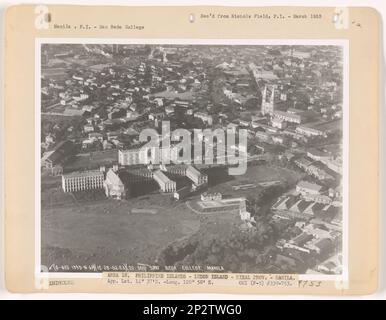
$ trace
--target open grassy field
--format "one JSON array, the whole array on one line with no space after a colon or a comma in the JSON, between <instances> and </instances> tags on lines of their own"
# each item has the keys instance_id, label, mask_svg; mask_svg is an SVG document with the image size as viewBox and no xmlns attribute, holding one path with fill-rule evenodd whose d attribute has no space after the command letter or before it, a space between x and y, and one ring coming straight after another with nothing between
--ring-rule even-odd
<instances>
[{"instance_id":1,"label":"open grassy field","mask_svg":"<svg viewBox=\"0 0 386 320\"><path fill-rule=\"evenodd\" d=\"M117 201L106 199L80 202L70 194L65 194L58 188L53 188L44 191L42 207L42 237L42 264L49 266L53 264L60 265L82 265L86 264L109 265L118 265L122 264L135 265L141 263L156 264L155 260L162 248L172 242L195 233L199 228L199 221L197 216L187 210L182 210L184 203L170 202L170 197L166 195L156 194L149 196L144 196L126 201ZM135 209L154 209L148 213L144 210L132 210ZM132 213L137 211L141 213Z\"/></svg>"}]
</instances>

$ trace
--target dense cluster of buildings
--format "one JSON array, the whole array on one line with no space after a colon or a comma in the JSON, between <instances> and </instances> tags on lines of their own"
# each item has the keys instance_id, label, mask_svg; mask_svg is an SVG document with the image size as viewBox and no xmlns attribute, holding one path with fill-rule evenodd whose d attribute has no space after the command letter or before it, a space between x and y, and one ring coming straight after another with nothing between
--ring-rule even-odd
<instances>
[{"instance_id":1,"label":"dense cluster of buildings","mask_svg":"<svg viewBox=\"0 0 386 320\"><path fill-rule=\"evenodd\" d=\"M284 259L286 263L306 265L308 261L315 260L321 262L315 267L310 264L310 268L314 268L313 272L330 273L339 273L343 271L337 265L331 270L326 270L326 268L319 268L320 265L341 252L342 248L342 227L343 223L341 189L337 186L336 190L327 188L316 183L303 180L299 182L294 190L281 196L273 205L271 209L274 214L274 218L278 226L282 225L291 226L292 230L291 235L283 238L279 239L276 245L279 252L280 259Z\"/></svg>"},{"instance_id":2,"label":"dense cluster of buildings","mask_svg":"<svg viewBox=\"0 0 386 320\"><path fill-rule=\"evenodd\" d=\"M188 187L189 193L205 188L208 184L208 176L190 165L181 165L174 168L176 166L154 166L150 165L144 168L134 169L119 167L116 164L105 173L105 168L101 166L100 170L89 170L78 172L73 172L62 175L62 188L64 192L75 192L87 190L91 190L104 189L106 196L110 198L119 199L124 199L129 196L127 191L136 184L153 181L157 183L161 192L174 194L177 190L177 182L172 179L172 176L176 176L186 177L191 183L184 187Z\"/></svg>"},{"instance_id":3,"label":"dense cluster of buildings","mask_svg":"<svg viewBox=\"0 0 386 320\"><path fill-rule=\"evenodd\" d=\"M103 190L108 198L125 199L136 185L144 183L155 184L161 192L173 194L176 199L181 200L198 191L202 195L197 204L202 212L237 210L243 221L254 222L244 197L223 200L219 194L201 193L208 187L208 176L203 165L200 169L188 164L176 164L180 150L173 144L158 148L144 148L139 138L141 131L149 128L161 133L162 121L170 121L172 129L184 128L193 134L194 129L220 129L237 134L241 128L248 131L248 145L238 148L237 152L247 153L250 158L263 155L273 163L301 173L304 178L288 192L279 196L271 208L276 223L295 230L293 237L284 237L277 243L278 257L290 265L308 260L309 255L324 262L318 272L337 272L332 266L337 260L342 222L341 196L342 160L342 52L340 47L328 46L243 46L237 49L233 46L89 45L50 44L42 46L42 77L41 81L42 121L41 162L42 172L62 176L63 192L74 192L86 190ZM106 153L112 158L84 164L86 158L103 159ZM74 169L73 162L80 164Z\"/></svg>"}]
</instances>

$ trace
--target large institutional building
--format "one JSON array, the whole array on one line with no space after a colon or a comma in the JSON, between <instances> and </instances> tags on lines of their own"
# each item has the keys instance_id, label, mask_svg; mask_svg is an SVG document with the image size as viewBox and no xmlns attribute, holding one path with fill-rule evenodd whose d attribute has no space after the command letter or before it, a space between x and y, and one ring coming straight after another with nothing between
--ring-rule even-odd
<instances>
[{"instance_id":1,"label":"large institutional building","mask_svg":"<svg viewBox=\"0 0 386 320\"><path fill-rule=\"evenodd\" d=\"M62 175L62 187L64 192L73 192L94 189L102 189L104 184L104 173L100 171L85 171L81 172L73 172L69 174Z\"/></svg>"},{"instance_id":2,"label":"large institutional building","mask_svg":"<svg viewBox=\"0 0 386 320\"><path fill-rule=\"evenodd\" d=\"M125 166L140 165L140 164L144 165L152 163L155 164L176 162L178 158L178 146L171 146L160 148L157 147L153 148L141 148L122 150L118 150L118 160L120 165Z\"/></svg>"},{"instance_id":3,"label":"large institutional building","mask_svg":"<svg viewBox=\"0 0 386 320\"><path fill-rule=\"evenodd\" d=\"M188 166L186 170L186 175L196 186L200 186L208 183L208 177L207 175L202 173L192 166Z\"/></svg>"},{"instance_id":4,"label":"large institutional building","mask_svg":"<svg viewBox=\"0 0 386 320\"><path fill-rule=\"evenodd\" d=\"M107 198L122 199L126 198L127 190L127 185L133 185L137 183L144 183L154 181L158 184L161 191L167 193L171 193L175 192L177 188L177 184L174 178L178 179L178 176L186 177L192 182L190 190L197 190L203 188L208 184L208 176L190 165L173 165L169 166L161 165L159 166L150 164L146 167L134 168L125 168L119 171L117 166L111 169L104 176L104 170L92 171L74 172L62 175L62 187L64 192L72 192L95 189L104 189Z\"/></svg>"},{"instance_id":5,"label":"large institutional building","mask_svg":"<svg viewBox=\"0 0 386 320\"><path fill-rule=\"evenodd\" d=\"M124 199L126 196L126 192L125 187L123 183L118 174L112 169L111 169L107 172L104 184L104 185L106 197L117 199Z\"/></svg>"},{"instance_id":6,"label":"large institutional building","mask_svg":"<svg viewBox=\"0 0 386 320\"><path fill-rule=\"evenodd\" d=\"M153 176L154 180L158 183L162 192L175 192L176 190L176 182L172 180L171 180L160 170L158 170L154 172Z\"/></svg>"},{"instance_id":7,"label":"large institutional building","mask_svg":"<svg viewBox=\"0 0 386 320\"><path fill-rule=\"evenodd\" d=\"M208 184L208 177L205 173L201 173L201 172L191 165L175 165L177 166L172 166L166 167L166 170L171 174L177 175L180 176L185 176L192 181L192 182L195 187L200 187Z\"/></svg>"},{"instance_id":8,"label":"large institutional building","mask_svg":"<svg viewBox=\"0 0 386 320\"><path fill-rule=\"evenodd\" d=\"M132 165L136 165L141 164L140 155L140 150L138 149L130 149L128 150L119 150L118 153L118 161L120 165L125 165L123 166Z\"/></svg>"},{"instance_id":9,"label":"large institutional building","mask_svg":"<svg viewBox=\"0 0 386 320\"><path fill-rule=\"evenodd\" d=\"M302 119L301 120L301 115L288 112L280 111L274 111L273 114L274 118L284 121L290 122L293 123L300 124Z\"/></svg>"}]
</instances>

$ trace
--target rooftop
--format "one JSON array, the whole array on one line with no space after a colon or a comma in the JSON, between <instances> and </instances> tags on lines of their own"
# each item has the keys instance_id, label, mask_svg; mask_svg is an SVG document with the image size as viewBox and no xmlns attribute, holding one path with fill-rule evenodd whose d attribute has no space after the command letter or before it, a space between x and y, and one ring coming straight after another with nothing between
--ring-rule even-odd
<instances>
[{"instance_id":1,"label":"rooftop","mask_svg":"<svg viewBox=\"0 0 386 320\"><path fill-rule=\"evenodd\" d=\"M193 174L197 176L201 176L201 172L192 166L190 164L187 169L187 171L188 171Z\"/></svg>"},{"instance_id":2,"label":"rooftop","mask_svg":"<svg viewBox=\"0 0 386 320\"><path fill-rule=\"evenodd\" d=\"M163 183L167 183L171 181L161 170L158 170L154 172L154 177L159 179Z\"/></svg>"},{"instance_id":3,"label":"rooftop","mask_svg":"<svg viewBox=\"0 0 386 320\"><path fill-rule=\"evenodd\" d=\"M293 119L299 121L301 120L301 116L297 114L281 111L274 111L274 116L281 116Z\"/></svg>"},{"instance_id":4,"label":"rooftop","mask_svg":"<svg viewBox=\"0 0 386 320\"><path fill-rule=\"evenodd\" d=\"M86 177L99 176L103 176L103 172L102 172L98 170L90 170L86 171L77 171L66 174L65 173L62 177L66 179L66 178L79 177Z\"/></svg>"},{"instance_id":5,"label":"rooftop","mask_svg":"<svg viewBox=\"0 0 386 320\"><path fill-rule=\"evenodd\" d=\"M123 185L123 184L120 178L117 173L111 169L107 172L106 176L106 180L107 180L111 183L117 185Z\"/></svg>"}]
</instances>

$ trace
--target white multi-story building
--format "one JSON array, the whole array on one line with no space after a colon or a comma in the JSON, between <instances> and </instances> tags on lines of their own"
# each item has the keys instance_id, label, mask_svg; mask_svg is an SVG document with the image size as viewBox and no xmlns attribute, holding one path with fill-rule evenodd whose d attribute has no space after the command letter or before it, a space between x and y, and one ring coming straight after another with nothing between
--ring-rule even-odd
<instances>
[{"instance_id":1,"label":"white multi-story building","mask_svg":"<svg viewBox=\"0 0 386 320\"><path fill-rule=\"evenodd\" d=\"M156 170L153 175L153 179L158 183L162 192L175 192L176 190L176 182L172 180L171 180L160 170Z\"/></svg>"},{"instance_id":2,"label":"white multi-story building","mask_svg":"<svg viewBox=\"0 0 386 320\"><path fill-rule=\"evenodd\" d=\"M124 166L135 165L141 164L140 155L140 150L138 149L130 149L126 150L118 150L118 160L119 164Z\"/></svg>"},{"instance_id":3,"label":"white multi-story building","mask_svg":"<svg viewBox=\"0 0 386 320\"><path fill-rule=\"evenodd\" d=\"M62 187L64 192L73 192L85 190L96 189L102 189L104 182L104 173L100 171L94 171L90 171L74 172L68 174L62 175Z\"/></svg>"},{"instance_id":4,"label":"white multi-story building","mask_svg":"<svg viewBox=\"0 0 386 320\"><path fill-rule=\"evenodd\" d=\"M202 173L198 170L192 166L189 165L186 170L186 176L197 186L199 186L204 185L208 183L208 177L207 175Z\"/></svg>"},{"instance_id":5,"label":"white multi-story building","mask_svg":"<svg viewBox=\"0 0 386 320\"><path fill-rule=\"evenodd\" d=\"M280 111L274 111L273 114L274 118L293 123L300 124L302 119L301 120L301 115L288 112Z\"/></svg>"},{"instance_id":6,"label":"white multi-story building","mask_svg":"<svg viewBox=\"0 0 386 320\"><path fill-rule=\"evenodd\" d=\"M140 148L124 150L118 150L118 160L120 165L127 166L143 164L145 165L150 163L155 164L169 163L173 162L177 162L178 156L178 148L175 146L168 147L164 147L144 148Z\"/></svg>"},{"instance_id":7,"label":"white multi-story building","mask_svg":"<svg viewBox=\"0 0 386 320\"><path fill-rule=\"evenodd\" d=\"M126 196L126 192L125 187L123 183L118 174L112 169L111 169L107 172L106 177L106 179L104 183L105 193L107 197L118 199L124 199Z\"/></svg>"},{"instance_id":8,"label":"white multi-story building","mask_svg":"<svg viewBox=\"0 0 386 320\"><path fill-rule=\"evenodd\" d=\"M204 192L206 193L201 194L201 200L204 201L218 201L222 200L222 194L220 193L211 193L213 194L208 193Z\"/></svg>"},{"instance_id":9,"label":"white multi-story building","mask_svg":"<svg viewBox=\"0 0 386 320\"><path fill-rule=\"evenodd\" d=\"M280 129L285 129L287 125L286 121L285 121L282 119L275 117L273 117L271 121L272 127Z\"/></svg>"}]
</instances>

